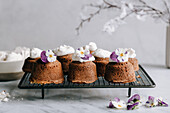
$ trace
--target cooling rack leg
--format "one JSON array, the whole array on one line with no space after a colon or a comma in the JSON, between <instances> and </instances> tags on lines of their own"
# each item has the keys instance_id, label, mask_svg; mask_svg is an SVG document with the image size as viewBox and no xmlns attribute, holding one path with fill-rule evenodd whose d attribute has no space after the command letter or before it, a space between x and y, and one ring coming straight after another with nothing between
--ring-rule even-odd
<instances>
[{"instance_id":1,"label":"cooling rack leg","mask_svg":"<svg viewBox=\"0 0 170 113\"><path fill-rule=\"evenodd\" d=\"M42 87L42 99L44 99L44 87Z\"/></svg>"},{"instance_id":2,"label":"cooling rack leg","mask_svg":"<svg viewBox=\"0 0 170 113\"><path fill-rule=\"evenodd\" d=\"M128 97L132 96L131 95L131 87L129 87L128 92Z\"/></svg>"}]
</instances>

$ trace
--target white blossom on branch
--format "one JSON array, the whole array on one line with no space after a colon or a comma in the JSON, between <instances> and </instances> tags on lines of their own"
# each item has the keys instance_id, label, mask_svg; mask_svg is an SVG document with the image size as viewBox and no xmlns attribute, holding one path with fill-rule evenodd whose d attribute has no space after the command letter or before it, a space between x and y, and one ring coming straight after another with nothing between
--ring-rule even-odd
<instances>
[{"instance_id":1,"label":"white blossom on branch","mask_svg":"<svg viewBox=\"0 0 170 113\"><path fill-rule=\"evenodd\" d=\"M111 0L111 1L105 0L99 1L101 2L96 5L92 4L91 4L84 6L87 7L95 8L97 9L95 12L91 13L85 18L81 18L80 24L77 26L76 30L78 34L80 30L84 24L84 23L89 22L90 22L91 19L98 14L103 10L106 10L111 8L115 8L120 10L121 11L120 15L114 18L109 20L109 21L105 23L103 30L104 31L110 33L108 34L112 34L115 31L118 26L125 23L126 22L124 22L127 17L132 16L130 15L136 16L137 19L144 21L147 18L145 17L150 17L156 20L161 20L167 24L170 25L170 3L169 2L165 0L161 0L161 1L163 5L163 9L165 10L161 10L158 8L153 7L152 4L149 4L143 0L133 0L133 2L131 2L128 0L119 0L121 1L119 5L113 2L117 0ZM155 2L155 0L152 1ZM112 3L110 2L112 1Z\"/></svg>"}]
</instances>

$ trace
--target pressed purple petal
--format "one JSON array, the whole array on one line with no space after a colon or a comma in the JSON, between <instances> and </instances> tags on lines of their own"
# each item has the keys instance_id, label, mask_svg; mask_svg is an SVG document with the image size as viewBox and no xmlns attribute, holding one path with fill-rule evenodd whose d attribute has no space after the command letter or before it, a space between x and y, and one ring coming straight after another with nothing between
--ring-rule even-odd
<instances>
[{"instance_id":1,"label":"pressed purple petal","mask_svg":"<svg viewBox=\"0 0 170 113\"><path fill-rule=\"evenodd\" d=\"M163 106L168 107L168 104L164 102L159 99L158 100L158 104L159 106ZM161 104L162 105L159 104L160 102Z\"/></svg>"},{"instance_id":2,"label":"pressed purple petal","mask_svg":"<svg viewBox=\"0 0 170 113\"><path fill-rule=\"evenodd\" d=\"M116 52L112 52L112 55L111 53L110 58L114 61L119 62L117 58L119 56L114 53Z\"/></svg>"},{"instance_id":3,"label":"pressed purple petal","mask_svg":"<svg viewBox=\"0 0 170 113\"><path fill-rule=\"evenodd\" d=\"M44 63L48 63L47 56L46 55L46 51L42 51L41 54L41 59Z\"/></svg>"},{"instance_id":4,"label":"pressed purple petal","mask_svg":"<svg viewBox=\"0 0 170 113\"><path fill-rule=\"evenodd\" d=\"M168 107L168 104L162 101L160 102L166 107Z\"/></svg>"},{"instance_id":5,"label":"pressed purple petal","mask_svg":"<svg viewBox=\"0 0 170 113\"><path fill-rule=\"evenodd\" d=\"M86 57L81 57L81 59L85 60L89 60L89 57L85 56Z\"/></svg>"},{"instance_id":6,"label":"pressed purple petal","mask_svg":"<svg viewBox=\"0 0 170 113\"><path fill-rule=\"evenodd\" d=\"M89 57L85 55L86 56L82 57L80 58L84 60L89 60Z\"/></svg>"},{"instance_id":7,"label":"pressed purple petal","mask_svg":"<svg viewBox=\"0 0 170 113\"><path fill-rule=\"evenodd\" d=\"M138 105L140 103L138 102L136 103L135 103L131 105L127 105L127 110L132 110L133 107Z\"/></svg>"},{"instance_id":8,"label":"pressed purple petal","mask_svg":"<svg viewBox=\"0 0 170 113\"><path fill-rule=\"evenodd\" d=\"M113 99L117 102L119 102L121 100L117 97L116 97Z\"/></svg>"},{"instance_id":9,"label":"pressed purple petal","mask_svg":"<svg viewBox=\"0 0 170 113\"><path fill-rule=\"evenodd\" d=\"M92 54L86 54L88 55L84 55L90 58L91 56L92 58Z\"/></svg>"},{"instance_id":10,"label":"pressed purple petal","mask_svg":"<svg viewBox=\"0 0 170 113\"><path fill-rule=\"evenodd\" d=\"M125 54L129 53L127 52L126 50Z\"/></svg>"},{"instance_id":11,"label":"pressed purple petal","mask_svg":"<svg viewBox=\"0 0 170 113\"><path fill-rule=\"evenodd\" d=\"M113 104L112 103L111 101L109 104L109 108L114 108Z\"/></svg>"},{"instance_id":12,"label":"pressed purple petal","mask_svg":"<svg viewBox=\"0 0 170 113\"><path fill-rule=\"evenodd\" d=\"M80 48L76 49L80 51Z\"/></svg>"},{"instance_id":13,"label":"pressed purple petal","mask_svg":"<svg viewBox=\"0 0 170 113\"><path fill-rule=\"evenodd\" d=\"M85 55L84 57L80 57L84 60L89 60L90 56L91 57L93 56L90 54Z\"/></svg>"},{"instance_id":14,"label":"pressed purple petal","mask_svg":"<svg viewBox=\"0 0 170 113\"><path fill-rule=\"evenodd\" d=\"M153 102L154 98L153 96L149 96L148 99L148 100L152 100Z\"/></svg>"},{"instance_id":15,"label":"pressed purple petal","mask_svg":"<svg viewBox=\"0 0 170 113\"><path fill-rule=\"evenodd\" d=\"M128 103L129 103L135 99L140 100L140 98L139 94L136 94L132 96L128 101Z\"/></svg>"}]
</instances>

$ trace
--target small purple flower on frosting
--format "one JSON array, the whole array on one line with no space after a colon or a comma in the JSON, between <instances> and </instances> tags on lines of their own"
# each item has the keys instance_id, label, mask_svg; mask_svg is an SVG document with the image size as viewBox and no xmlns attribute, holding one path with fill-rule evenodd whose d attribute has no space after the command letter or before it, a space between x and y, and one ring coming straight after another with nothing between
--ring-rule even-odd
<instances>
[{"instance_id":1,"label":"small purple flower on frosting","mask_svg":"<svg viewBox=\"0 0 170 113\"><path fill-rule=\"evenodd\" d=\"M128 60L128 52L126 50L128 49L119 48L112 52L111 56L110 54L110 59L116 62L127 62Z\"/></svg>"},{"instance_id":2,"label":"small purple flower on frosting","mask_svg":"<svg viewBox=\"0 0 170 113\"><path fill-rule=\"evenodd\" d=\"M90 61L94 61L95 60L94 55L93 57L91 53L90 55L90 51L87 49L83 49L83 47L81 47L77 49L73 56L73 61L78 61L83 62Z\"/></svg>"},{"instance_id":3,"label":"small purple flower on frosting","mask_svg":"<svg viewBox=\"0 0 170 113\"><path fill-rule=\"evenodd\" d=\"M41 60L45 63L52 62L56 61L56 55L51 51L53 50L49 50L45 51L42 51L41 54Z\"/></svg>"}]
</instances>

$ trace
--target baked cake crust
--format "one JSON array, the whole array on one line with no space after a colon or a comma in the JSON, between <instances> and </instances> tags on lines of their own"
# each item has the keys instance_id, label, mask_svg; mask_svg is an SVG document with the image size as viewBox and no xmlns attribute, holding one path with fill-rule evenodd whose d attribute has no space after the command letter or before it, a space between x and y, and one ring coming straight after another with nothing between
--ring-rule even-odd
<instances>
[{"instance_id":1,"label":"baked cake crust","mask_svg":"<svg viewBox=\"0 0 170 113\"><path fill-rule=\"evenodd\" d=\"M112 82L124 83L128 83L136 81L136 78L135 73L133 67L133 65L129 62L122 62L118 63L114 62L110 62L108 65L107 63L105 75L104 77L107 81Z\"/></svg>"},{"instance_id":2,"label":"baked cake crust","mask_svg":"<svg viewBox=\"0 0 170 113\"><path fill-rule=\"evenodd\" d=\"M84 83L92 83L96 81L97 79L96 65L91 61L85 62L72 61L74 62L70 63L69 68L68 77L68 81L75 83L81 83L79 84Z\"/></svg>"},{"instance_id":3,"label":"baked cake crust","mask_svg":"<svg viewBox=\"0 0 170 113\"><path fill-rule=\"evenodd\" d=\"M109 62L109 58L105 58L95 57L95 61L94 62L96 65L97 71L97 75L100 76L104 76L105 74L106 66Z\"/></svg>"},{"instance_id":4,"label":"baked cake crust","mask_svg":"<svg viewBox=\"0 0 170 113\"><path fill-rule=\"evenodd\" d=\"M138 60L135 58L129 58L128 61L133 65L134 71L138 71L139 69Z\"/></svg>"},{"instance_id":5,"label":"baked cake crust","mask_svg":"<svg viewBox=\"0 0 170 113\"><path fill-rule=\"evenodd\" d=\"M24 66L23 64L22 70L25 72L30 72L31 73L33 65L40 57L38 58L33 58L27 57L29 58L25 59Z\"/></svg>"},{"instance_id":6,"label":"baked cake crust","mask_svg":"<svg viewBox=\"0 0 170 113\"><path fill-rule=\"evenodd\" d=\"M69 65L72 61L72 54L66 54L68 55L61 56L57 56L57 60L61 62L63 71L66 75L67 74L69 69Z\"/></svg>"},{"instance_id":7,"label":"baked cake crust","mask_svg":"<svg viewBox=\"0 0 170 113\"><path fill-rule=\"evenodd\" d=\"M34 63L34 68L31 73L30 82L33 83L43 84L54 83L56 84L63 83L64 79L64 77L62 69L61 63L57 60L53 62L45 63L42 62L41 59L38 59L36 63Z\"/></svg>"}]
</instances>

